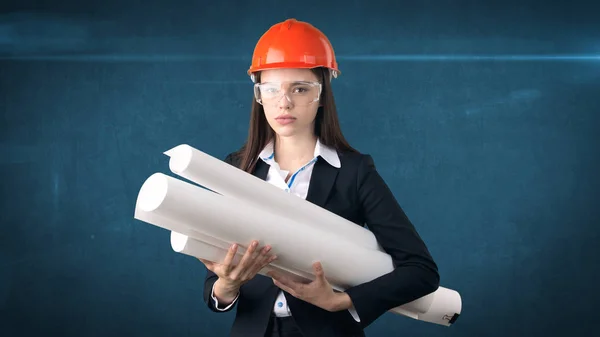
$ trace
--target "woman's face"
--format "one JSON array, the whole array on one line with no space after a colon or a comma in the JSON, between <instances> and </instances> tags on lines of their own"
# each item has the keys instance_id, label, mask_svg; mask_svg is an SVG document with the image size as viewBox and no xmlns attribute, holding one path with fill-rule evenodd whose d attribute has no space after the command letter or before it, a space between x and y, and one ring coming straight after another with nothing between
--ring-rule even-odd
<instances>
[{"instance_id":1,"label":"woman's face","mask_svg":"<svg viewBox=\"0 0 600 337\"><path fill-rule=\"evenodd\" d=\"M283 137L288 137L300 134L312 133L314 129L314 122L320 102L318 101L321 91L317 76L309 69L275 69L271 70L266 70L261 73L261 83L257 89L257 97L261 100L267 121L276 134Z\"/></svg>"}]
</instances>

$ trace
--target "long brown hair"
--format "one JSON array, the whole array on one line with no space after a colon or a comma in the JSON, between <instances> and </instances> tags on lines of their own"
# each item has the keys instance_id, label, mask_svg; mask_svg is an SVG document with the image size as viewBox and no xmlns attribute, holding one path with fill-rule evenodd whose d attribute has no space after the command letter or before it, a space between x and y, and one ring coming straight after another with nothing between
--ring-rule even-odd
<instances>
[{"instance_id":1,"label":"long brown hair","mask_svg":"<svg viewBox=\"0 0 600 337\"><path fill-rule=\"evenodd\" d=\"M351 147L344 137L340 127L336 106L329 77L329 71L327 68L319 67L312 70L322 84L322 91L320 99L322 105L318 108L315 120L315 134L321 143L334 149L340 152L359 152ZM248 135L246 142L233 156L237 160L239 168L249 173L254 172L259 154L262 150L274 137L274 131L272 130L265 117L263 106L256 101L253 95ZM260 73L256 73L256 82L260 84Z\"/></svg>"}]
</instances>

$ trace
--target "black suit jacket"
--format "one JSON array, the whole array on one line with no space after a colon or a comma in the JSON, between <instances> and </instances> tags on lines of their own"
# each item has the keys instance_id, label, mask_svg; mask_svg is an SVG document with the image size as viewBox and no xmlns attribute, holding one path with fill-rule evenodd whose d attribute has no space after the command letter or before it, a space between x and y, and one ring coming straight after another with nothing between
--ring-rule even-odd
<instances>
[{"instance_id":1,"label":"black suit jacket","mask_svg":"<svg viewBox=\"0 0 600 337\"><path fill-rule=\"evenodd\" d=\"M306 200L324 208L360 226L366 223L368 229L372 231L382 247L392 258L395 268L392 272L346 290L360 318L360 322L356 322L348 311L329 312L284 292L292 315L305 336L310 337L364 336L363 329L389 310L435 291L439 285L439 277L437 267L426 246L398 203L390 190L377 171L370 155L346 152L340 153L341 169L334 168L321 158L315 163ZM279 290L268 277L258 274L240 288L240 296L231 310L238 306L230 337L263 337ZM207 269L203 297L210 310L217 312L210 295L214 283L218 277ZM259 159L253 174L264 180L267 176L269 165ZM224 161L238 167L238 162L230 153Z\"/></svg>"}]
</instances>

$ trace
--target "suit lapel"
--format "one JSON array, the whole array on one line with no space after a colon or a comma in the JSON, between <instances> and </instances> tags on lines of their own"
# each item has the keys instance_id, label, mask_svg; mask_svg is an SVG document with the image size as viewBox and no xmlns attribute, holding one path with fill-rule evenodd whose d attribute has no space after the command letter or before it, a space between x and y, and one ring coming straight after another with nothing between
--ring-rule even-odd
<instances>
[{"instance_id":1,"label":"suit lapel","mask_svg":"<svg viewBox=\"0 0 600 337\"><path fill-rule=\"evenodd\" d=\"M257 177L263 180L266 180L270 166L262 160L258 159L255 169L253 174Z\"/></svg>"},{"instance_id":2,"label":"suit lapel","mask_svg":"<svg viewBox=\"0 0 600 337\"><path fill-rule=\"evenodd\" d=\"M309 188L306 200L312 202L312 203L322 207L324 206L330 194L339 170L328 164L323 158L319 157L317 161L314 165L313 171L311 176Z\"/></svg>"}]
</instances>

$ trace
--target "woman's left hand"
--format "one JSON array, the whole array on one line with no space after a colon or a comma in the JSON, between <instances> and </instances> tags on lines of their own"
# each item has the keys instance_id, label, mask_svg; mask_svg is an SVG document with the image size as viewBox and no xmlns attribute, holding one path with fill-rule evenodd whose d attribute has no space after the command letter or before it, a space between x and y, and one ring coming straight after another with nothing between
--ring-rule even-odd
<instances>
[{"instance_id":1,"label":"woman's left hand","mask_svg":"<svg viewBox=\"0 0 600 337\"><path fill-rule=\"evenodd\" d=\"M345 293L335 292L327 280L320 261L313 264L313 270L316 277L315 280L309 283L303 283L297 282L279 273L271 271L266 274L271 277L276 286L297 298L310 303L323 309L329 311L337 311L347 309L350 305L350 297Z\"/></svg>"}]
</instances>

